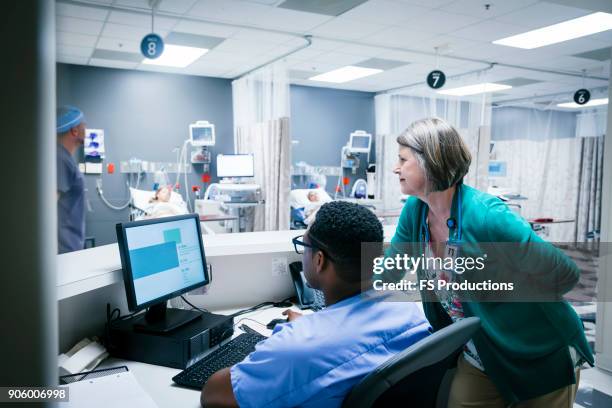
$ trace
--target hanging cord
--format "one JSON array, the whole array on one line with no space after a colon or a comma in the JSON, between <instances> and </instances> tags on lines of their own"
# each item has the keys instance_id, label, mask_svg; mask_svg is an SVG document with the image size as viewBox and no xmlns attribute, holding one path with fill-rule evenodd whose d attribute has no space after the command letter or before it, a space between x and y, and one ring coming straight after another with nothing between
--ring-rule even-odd
<instances>
[{"instance_id":1,"label":"hanging cord","mask_svg":"<svg viewBox=\"0 0 612 408\"><path fill-rule=\"evenodd\" d=\"M126 203L122 205L117 206L112 204L105 198L102 187L102 179L100 178L97 182L96 190L100 198L105 205L114 210L120 211L128 207L132 203L132 199L130 187L131 187L130 183L126 181L126 185L128 189L128 198ZM139 172L137 180L137 185L139 184L140 176Z\"/></svg>"}]
</instances>

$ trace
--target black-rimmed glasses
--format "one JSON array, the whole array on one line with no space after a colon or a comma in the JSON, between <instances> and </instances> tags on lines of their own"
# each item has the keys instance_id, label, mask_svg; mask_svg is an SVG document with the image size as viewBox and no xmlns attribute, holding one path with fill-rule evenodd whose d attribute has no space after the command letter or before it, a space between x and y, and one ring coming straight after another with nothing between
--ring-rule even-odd
<instances>
[{"instance_id":1,"label":"black-rimmed glasses","mask_svg":"<svg viewBox=\"0 0 612 408\"><path fill-rule=\"evenodd\" d=\"M306 247L310 248L314 250L318 250L324 253L326 257L333 261L333 259L326 250L324 250L321 246L313 244L309 244L303 241L304 234L299 236L295 237L292 240L296 253L301 254L305 253L304 252L304 247Z\"/></svg>"},{"instance_id":2,"label":"black-rimmed glasses","mask_svg":"<svg viewBox=\"0 0 612 408\"><path fill-rule=\"evenodd\" d=\"M303 239L304 235L299 235L301 236L294 237L292 240L293 245L295 250L297 254L303 254L304 252L304 247L308 247L314 249L319 249L316 246L305 243Z\"/></svg>"}]
</instances>

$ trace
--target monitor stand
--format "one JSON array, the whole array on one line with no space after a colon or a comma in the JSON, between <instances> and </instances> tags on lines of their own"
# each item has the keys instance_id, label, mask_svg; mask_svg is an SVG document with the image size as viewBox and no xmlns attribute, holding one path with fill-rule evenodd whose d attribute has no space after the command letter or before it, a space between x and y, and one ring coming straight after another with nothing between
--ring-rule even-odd
<instances>
[{"instance_id":1,"label":"monitor stand","mask_svg":"<svg viewBox=\"0 0 612 408\"><path fill-rule=\"evenodd\" d=\"M149 307L145 314L136 318L134 325L134 330L156 333L166 333L171 331L196 319L201 318L202 313L197 311L172 308L167 308L167 302L165 301Z\"/></svg>"}]
</instances>

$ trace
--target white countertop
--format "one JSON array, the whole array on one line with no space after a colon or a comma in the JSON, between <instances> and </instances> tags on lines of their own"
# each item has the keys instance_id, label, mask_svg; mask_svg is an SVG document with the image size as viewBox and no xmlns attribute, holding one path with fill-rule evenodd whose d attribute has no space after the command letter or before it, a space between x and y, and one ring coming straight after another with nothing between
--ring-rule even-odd
<instances>
[{"instance_id":1,"label":"white countertop","mask_svg":"<svg viewBox=\"0 0 612 408\"><path fill-rule=\"evenodd\" d=\"M120 257L117 244L111 244L64 254L57 255L57 274L58 300L63 299L123 281ZM305 232L305 230L286 230L282 231L274 231L239 233L229 234L203 235L205 254L207 258L226 256L270 253L282 253L294 251L291 239ZM395 226L385 226L385 241L389 240L395 230Z\"/></svg>"}]
</instances>

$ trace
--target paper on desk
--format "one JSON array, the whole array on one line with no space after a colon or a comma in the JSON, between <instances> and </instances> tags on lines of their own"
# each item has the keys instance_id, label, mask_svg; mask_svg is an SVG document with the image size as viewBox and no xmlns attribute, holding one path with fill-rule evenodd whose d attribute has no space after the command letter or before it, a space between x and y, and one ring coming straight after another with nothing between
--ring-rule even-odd
<instances>
[{"instance_id":1,"label":"paper on desk","mask_svg":"<svg viewBox=\"0 0 612 408\"><path fill-rule=\"evenodd\" d=\"M88 379L69 384L69 401L67 406L78 408L84 407L93 408L106 408L110 407L117 408L157 408L157 406L148 394L144 391L131 372L123 372L98 378Z\"/></svg>"}]
</instances>

